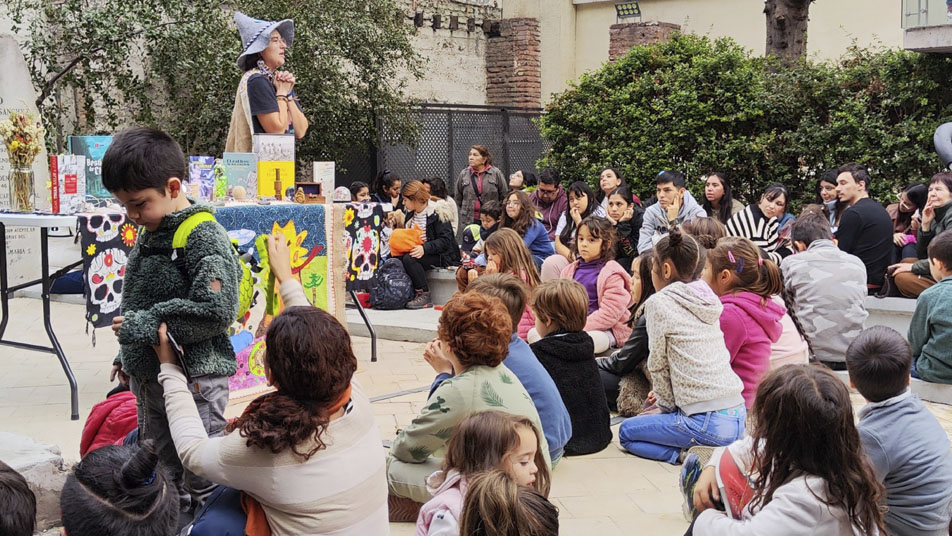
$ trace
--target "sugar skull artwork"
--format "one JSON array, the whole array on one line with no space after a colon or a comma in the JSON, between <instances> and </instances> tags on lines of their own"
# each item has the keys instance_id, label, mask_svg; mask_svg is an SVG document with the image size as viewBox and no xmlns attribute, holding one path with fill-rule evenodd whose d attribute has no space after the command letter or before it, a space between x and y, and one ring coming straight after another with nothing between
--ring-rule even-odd
<instances>
[{"instance_id":1,"label":"sugar skull artwork","mask_svg":"<svg viewBox=\"0 0 952 536\"><path fill-rule=\"evenodd\" d=\"M101 251L91 262L87 275L91 303L99 307L100 314L112 313L118 309L121 302L122 287L127 257L125 252L117 248Z\"/></svg>"},{"instance_id":2,"label":"sugar skull artwork","mask_svg":"<svg viewBox=\"0 0 952 536\"><path fill-rule=\"evenodd\" d=\"M347 257L347 270L345 274L347 289L364 290L371 288L374 282L376 271L380 263L381 241L381 231L385 219L383 210L378 203L352 203L345 208L344 215L344 250Z\"/></svg>"},{"instance_id":3,"label":"sugar skull artwork","mask_svg":"<svg viewBox=\"0 0 952 536\"><path fill-rule=\"evenodd\" d=\"M137 241L138 228L121 213L109 213L92 215L82 214L78 215L78 228L81 240L84 266L84 292L86 300L86 319L95 329L111 325L112 319L120 313L121 300L124 276L129 253Z\"/></svg>"},{"instance_id":4,"label":"sugar skull artwork","mask_svg":"<svg viewBox=\"0 0 952 536\"><path fill-rule=\"evenodd\" d=\"M120 227L126 220L125 215L118 213L113 213L109 214L99 214L88 216L86 223L86 227L87 231L93 234L96 242L109 242L119 235Z\"/></svg>"}]
</instances>

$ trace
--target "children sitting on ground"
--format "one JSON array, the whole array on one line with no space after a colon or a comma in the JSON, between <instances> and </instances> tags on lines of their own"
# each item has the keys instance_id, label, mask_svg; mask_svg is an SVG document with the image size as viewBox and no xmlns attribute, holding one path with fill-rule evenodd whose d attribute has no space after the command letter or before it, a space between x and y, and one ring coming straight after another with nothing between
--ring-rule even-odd
<instances>
[{"instance_id":1,"label":"children sitting on ground","mask_svg":"<svg viewBox=\"0 0 952 536\"><path fill-rule=\"evenodd\" d=\"M876 326L862 332L847 348L846 361L851 383L869 403L859 411L859 436L877 478L886 488L886 506L885 523L890 535L927 534L935 536L947 536L952 510L952 455L948 436L935 417L909 389L912 358L910 347L899 333L887 327Z\"/></svg>"},{"instance_id":2,"label":"children sitting on ground","mask_svg":"<svg viewBox=\"0 0 952 536\"><path fill-rule=\"evenodd\" d=\"M763 536L782 534L851 535L875 535L884 533L881 505L883 490L862 450L854 420L848 388L836 375L823 367L807 365L788 365L768 374L759 388L753 409L756 425L750 435L716 452L702 472L695 455L689 455L684 464L681 481L688 500L688 509L700 511L688 532L697 536L736 534ZM729 496L720 492L716 473L724 456L730 456L737 469L724 480L730 483ZM730 501L733 517L718 512Z\"/></svg>"},{"instance_id":3,"label":"children sitting on ground","mask_svg":"<svg viewBox=\"0 0 952 536\"><path fill-rule=\"evenodd\" d=\"M24 477L8 465L0 461L0 513L0 534L7 536L32 536L34 532L36 519L36 498Z\"/></svg>"},{"instance_id":4,"label":"children sitting on ground","mask_svg":"<svg viewBox=\"0 0 952 536\"><path fill-rule=\"evenodd\" d=\"M354 181L349 188L351 195L351 201L363 203L366 202L371 202L370 189L368 184L360 181Z\"/></svg>"},{"instance_id":5,"label":"children sitting on ground","mask_svg":"<svg viewBox=\"0 0 952 536\"><path fill-rule=\"evenodd\" d=\"M631 316L629 321L632 331L622 348L605 358L597 358L596 362L610 409L628 417L636 415L643 409L643 403L650 389L644 366L649 356L649 345L646 319L644 315L644 307L647 300L655 292L651 275L652 269L653 251L649 251L634 260L632 266L631 291L635 302L629 309Z\"/></svg>"},{"instance_id":6,"label":"children sitting on ground","mask_svg":"<svg viewBox=\"0 0 952 536\"><path fill-rule=\"evenodd\" d=\"M475 257L483 253L484 244L491 234L497 230L501 222L502 207L497 201L491 200L485 203L481 208L480 213L480 223L471 224L464 229L461 240L461 249L468 257Z\"/></svg>"},{"instance_id":7,"label":"children sitting on ground","mask_svg":"<svg viewBox=\"0 0 952 536\"><path fill-rule=\"evenodd\" d=\"M333 529L354 534L383 534L388 526L384 458L379 455L380 437L367 397L352 380L358 364L346 329L330 314L309 304L301 285L292 275L288 246L282 234L268 237L269 266L279 285L285 309L275 317L267 330L265 376L277 390L253 400L239 418L228 424L226 437L209 439L202 427L188 385L188 380L168 342L164 326L160 327L156 351L162 365L158 380L165 392L165 406L171 422L177 423L173 435L178 454L187 469L220 485L243 491L260 503L270 528L278 534L312 534ZM240 509L231 515L245 521Z\"/></svg>"},{"instance_id":8,"label":"children sitting on ground","mask_svg":"<svg viewBox=\"0 0 952 536\"><path fill-rule=\"evenodd\" d=\"M789 310L794 312L799 320L816 359L835 370L845 370L844 356L848 345L863 329L867 317L866 302L866 267L859 258L842 251L834 244L829 222L822 214L807 208L791 226L791 242L798 253L784 258L780 265L783 279L785 301Z\"/></svg>"},{"instance_id":9,"label":"children sitting on ground","mask_svg":"<svg viewBox=\"0 0 952 536\"><path fill-rule=\"evenodd\" d=\"M527 285L530 293L539 283L539 276L531 254L517 233L513 229L504 228L492 234L485 245L486 267L481 273L487 275L495 273L506 273L514 275L519 278ZM529 332L536 324L531 310L527 305L519 321L517 328L518 336L525 341ZM480 276L480 271L472 267L467 273L462 274L457 270L457 282L459 291L464 292L469 284Z\"/></svg>"},{"instance_id":10,"label":"children sitting on ground","mask_svg":"<svg viewBox=\"0 0 952 536\"><path fill-rule=\"evenodd\" d=\"M952 230L942 232L929 243L928 249L929 265L933 279L938 282L921 293L917 301L915 310L908 331L908 337L914 359L912 370L912 376L930 382L952 384L952 360L948 351L952 342L952 329L949 324L952 320Z\"/></svg>"},{"instance_id":11,"label":"children sitting on ground","mask_svg":"<svg viewBox=\"0 0 952 536\"><path fill-rule=\"evenodd\" d=\"M573 250L576 260L561 271L560 277L574 280L582 284L588 294L588 317L585 324L585 330L593 338L595 354L600 354L611 348L620 347L629 337L632 328L628 325L630 314L628 309L632 302L630 275L627 270L613 260L615 237L613 228L606 218L588 217L579 227ZM530 331L529 341L534 342L537 338Z\"/></svg>"},{"instance_id":12,"label":"children sitting on ground","mask_svg":"<svg viewBox=\"0 0 952 536\"><path fill-rule=\"evenodd\" d=\"M427 477L427 488L433 496L420 510L416 525L416 536L444 536L460 534L459 523L469 480L481 473L494 470L502 471L520 486L531 487L544 496L548 495L550 486L549 473L540 450L538 433L530 419L498 411L483 411L470 415L455 427L447 445L442 469Z\"/></svg>"},{"instance_id":13,"label":"children sitting on ground","mask_svg":"<svg viewBox=\"0 0 952 536\"><path fill-rule=\"evenodd\" d=\"M519 338L514 329L509 342L508 353L503 364L514 373L529 394L539 414L553 465L562 457L564 447L573 434L570 415L552 378L533 353L527 342ZM480 277L468 286L467 294L476 293L499 298L508 311L514 327L519 321L528 303L529 297L528 289L524 283L511 274L493 274Z\"/></svg>"},{"instance_id":14,"label":"children sitting on ground","mask_svg":"<svg viewBox=\"0 0 952 536\"><path fill-rule=\"evenodd\" d=\"M780 321L787 310L770 299L783 290L778 268L772 261L763 259L758 248L748 239L737 237L727 237L719 241L716 247L708 252L705 279L720 299L724 307L720 317L720 326L730 357L731 367L744 383L743 395L748 409L752 406L759 383L769 368L771 345L779 339L783 328Z\"/></svg>"},{"instance_id":15,"label":"children sitting on ground","mask_svg":"<svg viewBox=\"0 0 952 536\"><path fill-rule=\"evenodd\" d=\"M720 326L719 319L723 306L706 282L697 279L705 263L705 251L696 240L674 228L655 245L652 278L656 292L644 304L650 350L648 365L652 388L647 401L660 409L661 413L641 415L624 420L618 434L620 443L629 452L641 457L676 464L682 451L697 445L715 446L726 445L743 436L746 416L743 395L743 384L731 368L729 355Z\"/></svg>"},{"instance_id":16,"label":"children sitting on ground","mask_svg":"<svg viewBox=\"0 0 952 536\"><path fill-rule=\"evenodd\" d=\"M528 194L520 190L509 192L503 211L501 227L511 229L517 232L531 252L536 266L541 267L544 260L555 253L546 231L540 220L536 217L536 208L532 203Z\"/></svg>"},{"instance_id":17,"label":"children sitting on ground","mask_svg":"<svg viewBox=\"0 0 952 536\"><path fill-rule=\"evenodd\" d=\"M181 177L188 166L179 144L166 133L150 128L140 127L124 131L115 137L102 161L102 183L125 208L129 219L141 228L136 245L129 254L123 281L121 315L115 318L112 327L118 338L121 358L114 363L111 379L120 371L129 376L131 389L138 401L139 438L154 440L156 451L171 474L183 511L193 510L211 490L213 484L183 469L171 437L162 388L158 382L159 364L153 347L158 326L163 322L185 352L185 365L192 378L188 385L201 413L203 430L213 437L222 435L226 422L223 414L228 400L228 378L236 372L236 361L228 330L236 319L239 307L238 282L242 271L227 232L214 220L212 207L192 203L185 195ZM172 249L173 237L181 226L188 231L185 248Z\"/></svg>"},{"instance_id":18,"label":"children sitting on ground","mask_svg":"<svg viewBox=\"0 0 952 536\"><path fill-rule=\"evenodd\" d=\"M416 521L420 505L432 498L426 486L426 478L441 468L450 431L472 413L488 410L496 410L528 418L538 432L544 429L532 399L516 374L502 363L508 352L512 328L512 316L500 299L477 292L457 293L444 305L438 327L438 338L427 345L424 358L440 376L419 416L396 435L389 452L388 469L391 521ZM551 467L549 448L545 435L540 435L540 449L546 466ZM473 284L499 277L508 277L519 283L514 277L496 274L482 277ZM547 374L536 361L541 374Z\"/></svg>"},{"instance_id":19,"label":"children sitting on ground","mask_svg":"<svg viewBox=\"0 0 952 536\"><path fill-rule=\"evenodd\" d=\"M92 451L76 465L67 477L60 496L60 507L64 534L71 536L114 536L127 535L170 536L176 535L179 515L179 498L173 474L161 461L154 440L143 440L136 445L122 446L110 445Z\"/></svg>"},{"instance_id":20,"label":"children sitting on ground","mask_svg":"<svg viewBox=\"0 0 952 536\"><path fill-rule=\"evenodd\" d=\"M592 215L605 217L605 211L597 202L593 191L585 182L575 182L568 188L568 204L564 213L560 217L555 232L554 248L557 254L546 258L540 271L542 280L549 280L558 278L562 270L574 259L573 248L579 225L587 218Z\"/></svg>"},{"instance_id":21,"label":"children sitting on ground","mask_svg":"<svg viewBox=\"0 0 952 536\"><path fill-rule=\"evenodd\" d=\"M638 256L637 246L644 210L635 204L631 192L627 186L621 185L612 190L607 196L606 218L615 226L617 240L615 247L615 260L626 270L631 269L634 258Z\"/></svg>"},{"instance_id":22,"label":"children sitting on ground","mask_svg":"<svg viewBox=\"0 0 952 536\"><path fill-rule=\"evenodd\" d=\"M465 499L459 535L501 536L559 536L558 509L541 493L531 488L521 486L502 471L490 471L474 478Z\"/></svg>"},{"instance_id":23,"label":"children sitting on ground","mask_svg":"<svg viewBox=\"0 0 952 536\"><path fill-rule=\"evenodd\" d=\"M609 410L594 357L594 347L591 337L584 331L588 310L588 297L582 284L566 279L557 279L540 284L532 293L531 305L535 318L535 330L541 338L529 346L555 383L571 418L572 434L564 450L566 456L590 454L603 450L612 440Z\"/></svg>"},{"instance_id":24,"label":"children sitting on ground","mask_svg":"<svg viewBox=\"0 0 952 536\"><path fill-rule=\"evenodd\" d=\"M408 252L400 252L404 267L413 284L415 295L406 305L406 309L420 309L433 306L426 278L426 270L455 266L460 263L460 249L456 242L451 223L453 213L446 200L431 201L429 193L421 181L411 181L403 187L402 197L404 210L403 218L396 217L397 227L414 228L420 230L420 243L416 245ZM395 246L391 236L391 249Z\"/></svg>"}]
</instances>

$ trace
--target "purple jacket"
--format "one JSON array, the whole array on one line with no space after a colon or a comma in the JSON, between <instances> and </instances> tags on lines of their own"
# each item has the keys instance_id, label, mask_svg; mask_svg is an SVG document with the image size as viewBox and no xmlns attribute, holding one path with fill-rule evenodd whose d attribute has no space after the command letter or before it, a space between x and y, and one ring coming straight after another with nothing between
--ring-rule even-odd
<instances>
[{"instance_id":1,"label":"purple jacket","mask_svg":"<svg viewBox=\"0 0 952 536\"><path fill-rule=\"evenodd\" d=\"M545 228L550 241L554 241L555 232L560 216L564 213L567 208L568 204L567 194L560 184L557 193L552 203L546 204L541 200L537 190L530 195L530 199L541 215L541 220Z\"/></svg>"},{"instance_id":2,"label":"purple jacket","mask_svg":"<svg viewBox=\"0 0 952 536\"><path fill-rule=\"evenodd\" d=\"M778 340L782 332L781 320L787 309L767 299L766 304L762 305L763 299L758 295L744 291L735 295L727 294L720 297L724 307L720 317L720 325L730 357L731 367L744 384L743 395L747 409L752 406L759 383L768 370L772 344Z\"/></svg>"}]
</instances>

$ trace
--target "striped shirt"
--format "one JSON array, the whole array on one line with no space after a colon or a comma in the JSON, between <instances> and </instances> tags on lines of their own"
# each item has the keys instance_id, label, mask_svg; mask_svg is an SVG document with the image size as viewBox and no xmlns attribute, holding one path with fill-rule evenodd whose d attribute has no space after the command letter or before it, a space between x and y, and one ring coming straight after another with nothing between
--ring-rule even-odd
<instances>
[{"instance_id":1,"label":"striped shirt","mask_svg":"<svg viewBox=\"0 0 952 536\"><path fill-rule=\"evenodd\" d=\"M726 224L728 236L741 237L749 239L758 247L765 251L773 261L779 265L782 259L792 252L786 247L780 247L778 230L779 224L777 217L767 218L757 205L752 204L732 215Z\"/></svg>"},{"instance_id":2,"label":"striped shirt","mask_svg":"<svg viewBox=\"0 0 952 536\"><path fill-rule=\"evenodd\" d=\"M408 223L407 228L413 227L417 227L423 231L422 236L421 234L423 244L427 241L426 229L427 211L422 212L416 212Z\"/></svg>"}]
</instances>

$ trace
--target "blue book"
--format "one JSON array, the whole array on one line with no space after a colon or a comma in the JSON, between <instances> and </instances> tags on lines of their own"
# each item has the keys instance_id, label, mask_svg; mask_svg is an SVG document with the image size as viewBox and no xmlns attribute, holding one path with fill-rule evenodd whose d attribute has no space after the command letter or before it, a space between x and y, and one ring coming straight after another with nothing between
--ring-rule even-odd
<instances>
[{"instance_id":1,"label":"blue book","mask_svg":"<svg viewBox=\"0 0 952 536\"><path fill-rule=\"evenodd\" d=\"M103 156L113 140L113 136L68 136L68 150L70 154L85 156L86 166L86 195L98 198L112 198L111 193L103 186L101 173Z\"/></svg>"},{"instance_id":2,"label":"blue book","mask_svg":"<svg viewBox=\"0 0 952 536\"><path fill-rule=\"evenodd\" d=\"M223 154L223 163L228 191L230 195L235 186L244 186L247 196L254 197L257 191L257 160L254 153L235 153L227 152Z\"/></svg>"},{"instance_id":3,"label":"blue book","mask_svg":"<svg viewBox=\"0 0 952 536\"><path fill-rule=\"evenodd\" d=\"M211 156L189 156L189 189L191 194L200 200L209 201L214 199L215 184L214 183L214 170L215 158Z\"/></svg>"}]
</instances>

